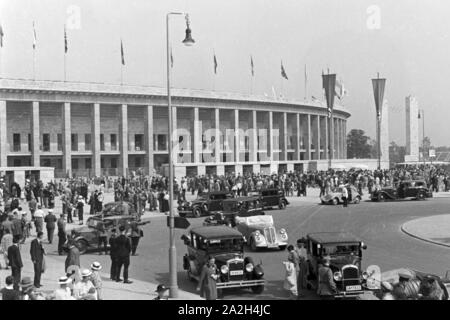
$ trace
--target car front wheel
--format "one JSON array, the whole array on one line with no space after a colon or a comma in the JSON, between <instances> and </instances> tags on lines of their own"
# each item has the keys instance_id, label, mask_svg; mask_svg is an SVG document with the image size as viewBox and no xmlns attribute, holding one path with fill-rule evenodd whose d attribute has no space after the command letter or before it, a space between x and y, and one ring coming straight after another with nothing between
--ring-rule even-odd
<instances>
[{"instance_id":1,"label":"car front wheel","mask_svg":"<svg viewBox=\"0 0 450 320\"><path fill-rule=\"evenodd\" d=\"M362 199L358 196L357 196L354 202L355 204L359 204L361 200Z\"/></svg>"},{"instance_id":2,"label":"car front wheel","mask_svg":"<svg viewBox=\"0 0 450 320\"><path fill-rule=\"evenodd\" d=\"M424 200L425 198L425 194L423 192L419 192L421 193L418 193L417 198L417 200Z\"/></svg>"},{"instance_id":3,"label":"car front wheel","mask_svg":"<svg viewBox=\"0 0 450 320\"><path fill-rule=\"evenodd\" d=\"M196 207L193 209L193 213L194 217L199 218L197 217L201 217L202 213L202 211L200 207Z\"/></svg>"},{"instance_id":4,"label":"car front wheel","mask_svg":"<svg viewBox=\"0 0 450 320\"><path fill-rule=\"evenodd\" d=\"M338 205L339 203L339 202L338 198L333 198L332 203L334 205Z\"/></svg>"},{"instance_id":5,"label":"car front wheel","mask_svg":"<svg viewBox=\"0 0 450 320\"><path fill-rule=\"evenodd\" d=\"M281 200L283 201L280 201L279 205L279 209L285 209L286 208L286 204L285 201Z\"/></svg>"},{"instance_id":6,"label":"car front wheel","mask_svg":"<svg viewBox=\"0 0 450 320\"><path fill-rule=\"evenodd\" d=\"M386 199L385 198L384 194L380 193L378 196L378 201L382 202Z\"/></svg>"}]
</instances>

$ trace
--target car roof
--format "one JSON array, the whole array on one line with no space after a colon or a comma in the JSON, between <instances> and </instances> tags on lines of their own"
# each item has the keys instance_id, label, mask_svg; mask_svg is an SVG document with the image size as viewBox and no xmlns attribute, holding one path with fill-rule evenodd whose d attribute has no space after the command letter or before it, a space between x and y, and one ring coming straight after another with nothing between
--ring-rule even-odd
<instances>
[{"instance_id":1,"label":"car roof","mask_svg":"<svg viewBox=\"0 0 450 320\"><path fill-rule=\"evenodd\" d=\"M113 216L107 216L103 217L103 220L113 220L124 219L131 218L129 219L133 219L135 218L131 215L115 215ZM92 219L101 220L101 214L99 215L90 217L89 219Z\"/></svg>"},{"instance_id":2,"label":"car roof","mask_svg":"<svg viewBox=\"0 0 450 320\"><path fill-rule=\"evenodd\" d=\"M248 197L242 197L227 199L226 199L222 202L232 202L249 201L255 201L259 200L259 198L255 196L250 196Z\"/></svg>"},{"instance_id":3,"label":"car roof","mask_svg":"<svg viewBox=\"0 0 450 320\"><path fill-rule=\"evenodd\" d=\"M229 238L242 237L242 235L238 230L225 226L202 226L200 227L193 228L192 227L191 232L196 234L202 237L207 239L224 238Z\"/></svg>"},{"instance_id":4,"label":"car roof","mask_svg":"<svg viewBox=\"0 0 450 320\"><path fill-rule=\"evenodd\" d=\"M228 191L211 191L206 194L232 194Z\"/></svg>"},{"instance_id":5,"label":"car roof","mask_svg":"<svg viewBox=\"0 0 450 320\"><path fill-rule=\"evenodd\" d=\"M350 233L346 232L318 232L316 233L312 233L308 234L308 238L316 242L325 244L330 243L339 243L358 242L362 241L355 236Z\"/></svg>"}]
</instances>

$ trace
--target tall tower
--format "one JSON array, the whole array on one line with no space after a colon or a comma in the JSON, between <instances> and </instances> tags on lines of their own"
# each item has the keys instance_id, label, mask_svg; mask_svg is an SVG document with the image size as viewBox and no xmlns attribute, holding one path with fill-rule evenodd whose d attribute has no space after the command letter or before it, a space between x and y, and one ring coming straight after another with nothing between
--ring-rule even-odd
<instances>
[{"instance_id":1,"label":"tall tower","mask_svg":"<svg viewBox=\"0 0 450 320\"><path fill-rule=\"evenodd\" d=\"M389 147L390 143L389 136L389 122L388 111L389 113L388 106L388 102L386 99L383 101L382 110L380 132L380 141L381 157L381 161L386 163L387 165L387 169L389 166Z\"/></svg>"},{"instance_id":2,"label":"tall tower","mask_svg":"<svg viewBox=\"0 0 450 320\"><path fill-rule=\"evenodd\" d=\"M406 150L405 161L408 162L412 162L419 161L419 139L418 116L418 103L415 97L409 96L405 99L406 105Z\"/></svg>"}]
</instances>

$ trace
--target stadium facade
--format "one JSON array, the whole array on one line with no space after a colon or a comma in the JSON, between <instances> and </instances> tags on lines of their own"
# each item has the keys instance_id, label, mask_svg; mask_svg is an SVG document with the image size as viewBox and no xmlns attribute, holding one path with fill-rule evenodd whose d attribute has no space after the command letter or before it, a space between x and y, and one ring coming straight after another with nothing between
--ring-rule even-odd
<instances>
[{"instance_id":1,"label":"stadium facade","mask_svg":"<svg viewBox=\"0 0 450 320\"><path fill-rule=\"evenodd\" d=\"M166 88L87 83L0 79L0 167L32 166L37 167L55 167L55 177L63 177L68 175L84 176L121 175L140 170L146 173L164 173L168 163L168 114ZM284 171L326 169L328 165L328 126L326 106L320 102L294 101L249 95L181 89L174 89L172 93L174 140L175 176L256 172L270 173ZM346 122L351 114L340 105L334 108L334 162L346 163Z\"/></svg>"}]
</instances>

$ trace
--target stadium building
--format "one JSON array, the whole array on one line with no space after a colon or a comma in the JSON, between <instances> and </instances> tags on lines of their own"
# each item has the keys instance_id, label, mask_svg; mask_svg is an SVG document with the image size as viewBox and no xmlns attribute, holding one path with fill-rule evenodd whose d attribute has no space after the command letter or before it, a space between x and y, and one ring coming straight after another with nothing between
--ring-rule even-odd
<instances>
[{"instance_id":1,"label":"stadium building","mask_svg":"<svg viewBox=\"0 0 450 320\"><path fill-rule=\"evenodd\" d=\"M168 161L168 114L166 88L90 83L76 83L56 81L41 81L10 79L0 79L0 167L55 167L55 177L76 176L114 176L127 174L131 171L150 173L166 173ZM174 143L177 147L174 152L175 172L176 176L255 172L270 173L288 171L302 171L328 168L328 126L326 105L319 102L294 101L241 94L213 92L198 90L172 89ZM334 108L334 163L346 163L346 122L350 115L341 105Z\"/></svg>"}]
</instances>

